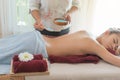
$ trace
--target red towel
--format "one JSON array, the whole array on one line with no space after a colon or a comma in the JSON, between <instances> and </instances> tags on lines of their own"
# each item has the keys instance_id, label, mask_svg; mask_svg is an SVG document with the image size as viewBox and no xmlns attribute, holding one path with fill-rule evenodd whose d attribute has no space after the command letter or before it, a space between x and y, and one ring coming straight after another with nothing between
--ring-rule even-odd
<instances>
[{"instance_id":1,"label":"red towel","mask_svg":"<svg viewBox=\"0 0 120 80\"><path fill-rule=\"evenodd\" d=\"M88 54L86 55L78 55L64 56L52 56L54 55L49 56L50 63L73 63L71 64L78 63L98 63L100 59L99 57L95 55ZM115 55L115 51L111 50L112 49L107 49L109 52Z\"/></svg>"},{"instance_id":2,"label":"red towel","mask_svg":"<svg viewBox=\"0 0 120 80\"><path fill-rule=\"evenodd\" d=\"M92 55L74 55L70 56L51 56L49 57L50 63L98 63L100 58L98 56Z\"/></svg>"},{"instance_id":3,"label":"red towel","mask_svg":"<svg viewBox=\"0 0 120 80\"><path fill-rule=\"evenodd\" d=\"M107 49L109 52L115 55L115 51L111 49Z\"/></svg>"},{"instance_id":4,"label":"red towel","mask_svg":"<svg viewBox=\"0 0 120 80\"><path fill-rule=\"evenodd\" d=\"M47 62L45 59L44 61L42 55L38 54L40 55L34 55L34 59L30 61L27 62L19 61L18 55L15 55L13 58L13 69L14 73L18 73L27 72L43 72L48 70L48 67Z\"/></svg>"}]
</instances>

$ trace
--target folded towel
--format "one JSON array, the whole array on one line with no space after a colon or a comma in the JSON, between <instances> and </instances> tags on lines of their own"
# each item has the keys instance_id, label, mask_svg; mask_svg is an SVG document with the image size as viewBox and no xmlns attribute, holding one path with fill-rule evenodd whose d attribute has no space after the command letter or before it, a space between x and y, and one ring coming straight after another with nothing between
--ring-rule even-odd
<instances>
[{"instance_id":1,"label":"folded towel","mask_svg":"<svg viewBox=\"0 0 120 80\"><path fill-rule=\"evenodd\" d=\"M27 72L42 72L47 71L47 64L46 60L30 60L32 61L25 62L17 61L13 62L13 66L14 64L13 69L14 73L18 73Z\"/></svg>"},{"instance_id":2,"label":"folded towel","mask_svg":"<svg viewBox=\"0 0 120 80\"><path fill-rule=\"evenodd\" d=\"M48 68L47 61L43 59L42 55L40 54L38 55L34 55L34 59L30 61L26 62L20 61L18 57L18 55L15 55L13 58L13 65L12 63L13 67L13 72L16 73L29 72L43 72L48 70Z\"/></svg>"},{"instance_id":3,"label":"folded towel","mask_svg":"<svg viewBox=\"0 0 120 80\"><path fill-rule=\"evenodd\" d=\"M86 55L78 55L64 56L52 56L54 55L49 56L50 63L73 63L71 64L78 63L98 63L100 59L101 58L95 55L88 54ZM115 51L111 50L112 49L107 49L109 52L115 55Z\"/></svg>"},{"instance_id":4,"label":"folded towel","mask_svg":"<svg viewBox=\"0 0 120 80\"><path fill-rule=\"evenodd\" d=\"M92 55L79 55L65 56L56 56L50 55L52 56L49 56L50 63L98 63L100 58L98 56Z\"/></svg>"}]
</instances>

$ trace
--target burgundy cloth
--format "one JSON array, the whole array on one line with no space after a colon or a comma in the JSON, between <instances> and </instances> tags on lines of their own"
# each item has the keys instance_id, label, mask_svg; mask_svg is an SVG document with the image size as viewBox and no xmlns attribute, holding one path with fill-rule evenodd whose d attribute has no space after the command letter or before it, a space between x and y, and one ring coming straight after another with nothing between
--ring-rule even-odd
<instances>
[{"instance_id":1,"label":"burgundy cloth","mask_svg":"<svg viewBox=\"0 0 120 80\"><path fill-rule=\"evenodd\" d=\"M73 63L71 64L78 63L98 63L100 59L100 57L94 55L88 54L86 55L79 55L65 56L52 56L54 55L49 56L50 63ZM107 49L109 52L115 55L115 51L111 50L112 49Z\"/></svg>"},{"instance_id":2,"label":"burgundy cloth","mask_svg":"<svg viewBox=\"0 0 120 80\"><path fill-rule=\"evenodd\" d=\"M115 55L115 51L111 49L107 49L109 52Z\"/></svg>"},{"instance_id":3,"label":"burgundy cloth","mask_svg":"<svg viewBox=\"0 0 120 80\"><path fill-rule=\"evenodd\" d=\"M15 55L13 58L13 69L14 73L18 73L27 72L43 72L48 70L48 66L46 60L43 60L43 59L42 55L34 55L34 59L30 61L27 62L19 61L18 55Z\"/></svg>"},{"instance_id":4,"label":"burgundy cloth","mask_svg":"<svg viewBox=\"0 0 120 80\"><path fill-rule=\"evenodd\" d=\"M65 56L51 56L53 55L49 56L50 63L98 63L99 61L99 57L94 55L79 55Z\"/></svg>"}]
</instances>

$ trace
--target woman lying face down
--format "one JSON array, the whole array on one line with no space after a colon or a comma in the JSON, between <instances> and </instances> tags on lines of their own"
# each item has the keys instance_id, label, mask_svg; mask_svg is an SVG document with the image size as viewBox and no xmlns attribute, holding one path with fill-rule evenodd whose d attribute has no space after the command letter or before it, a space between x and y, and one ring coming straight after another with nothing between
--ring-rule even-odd
<instances>
[{"instance_id":1,"label":"woman lying face down","mask_svg":"<svg viewBox=\"0 0 120 80\"><path fill-rule=\"evenodd\" d=\"M114 65L119 66L120 66L120 58L117 56L115 56L119 54L120 53L117 53L118 46L120 45L120 29L110 28L112 29L109 29L102 34L95 39L97 40L92 39L90 35L85 31L80 31L70 34L55 38L50 38L44 37L45 42L46 44L46 48L49 56L50 55L60 56L77 55L94 54L100 57L107 62L108 62ZM111 50L115 52L116 52L115 55L111 54L107 49Z\"/></svg>"},{"instance_id":2,"label":"woman lying face down","mask_svg":"<svg viewBox=\"0 0 120 80\"><path fill-rule=\"evenodd\" d=\"M12 59L14 55L25 52L28 52L32 54L42 54L44 58L45 57L49 57L50 55L59 56L79 55L93 54L98 56L102 58L105 61L112 64L120 67L120 57L115 55L119 55L118 46L120 46L120 29L110 28L112 29L109 29L95 39L94 39L85 31L80 31L73 33L64 35L59 37L53 38L51 38L43 36L36 30L18 35L16 35L9 37L1 39L0 40L0 65L3 66L7 64L7 65L10 64L11 60ZM5 67L1 67L0 70L2 70L7 71L8 69L7 68L9 67L6 66ZM114 54L111 54L107 49L111 50L117 53ZM1 73L5 73L3 72L1 71ZM5 70L6 68L7 70Z\"/></svg>"}]
</instances>

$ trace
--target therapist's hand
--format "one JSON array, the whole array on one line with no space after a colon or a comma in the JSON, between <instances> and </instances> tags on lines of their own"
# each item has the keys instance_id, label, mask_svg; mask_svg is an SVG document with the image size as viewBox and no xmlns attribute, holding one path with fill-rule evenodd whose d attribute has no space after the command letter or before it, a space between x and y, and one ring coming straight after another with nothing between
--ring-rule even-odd
<instances>
[{"instance_id":1,"label":"therapist's hand","mask_svg":"<svg viewBox=\"0 0 120 80\"><path fill-rule=\"evenodd\" d=\"M69 13L66 13L64 16L65 20L69 21L70 24L71 22L71 17Z\"/></svg>"},{"instance_id":2,"label":"therapist's hand","mask_svg":"<svg viewBox=\"0 0 120 80\"><path fill-rule=\"evenodd\" d=\"M37 20L34 24L34 28L41 31L45 28L44 27L41 21L42 20Z\"/></svg>"}]
</instances>

